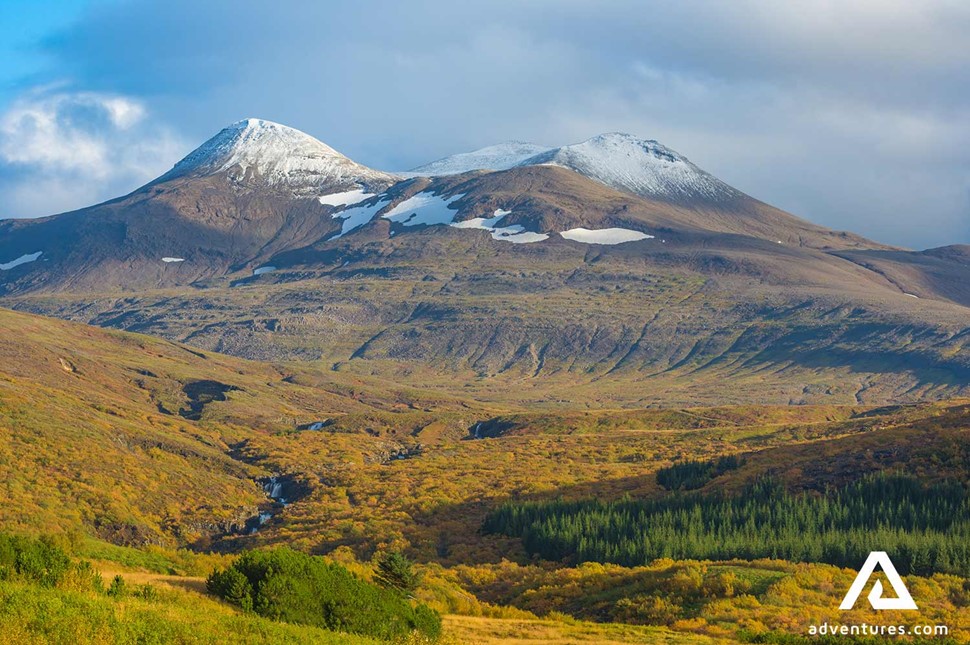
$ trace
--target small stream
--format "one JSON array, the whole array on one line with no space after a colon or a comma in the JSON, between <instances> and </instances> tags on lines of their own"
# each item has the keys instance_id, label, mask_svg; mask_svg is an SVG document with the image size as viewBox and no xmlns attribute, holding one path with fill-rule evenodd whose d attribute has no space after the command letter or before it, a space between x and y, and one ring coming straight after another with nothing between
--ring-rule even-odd
<instances>
[{"instance_id":1,"label":"small stream","mask_svg":"<svg viewBox=\"0 0 970 645\"><path fill-rule=\"evenodd\" d=\"M289 503L284 495L284 486L279 477L274 476L262 481L262 488L273 503L273 507L259 512L252 522L253 524L250 529L249 534L256 534L263 526L283 508L285 508Z\"/></svg>"}]
</instances>

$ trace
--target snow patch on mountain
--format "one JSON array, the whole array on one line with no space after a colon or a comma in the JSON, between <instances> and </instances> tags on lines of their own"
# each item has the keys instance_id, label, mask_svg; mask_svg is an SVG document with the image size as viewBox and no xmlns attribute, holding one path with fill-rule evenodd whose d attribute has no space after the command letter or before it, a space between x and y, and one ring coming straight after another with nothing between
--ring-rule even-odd
<instances>
[{"instance_id":1,"label":"snow patch on mountain","mask_svg":"<svg viewBox=\"0 0 970 645\"><path fill-rule=\"evenodd\" d=\"M318 197L319 203L323 205L340 206L353 205L375 196L375 194L362 189L355 189L353 190L340 192Z\"/></svg>"},{"instance_id":2,"label":"snow patch on mountain","mask_svg":"<svg viewBox=\"0 0 970 645\"><path fill-rule=\"evenodd\" d=\"M459 222L452 222L450 226L463 229L477 229L490 231L492 239L517 243L532 243L542 241L549 238L548 234L527 231L520 225L513 225L502 227L498 226L499 222L512 212L501 209L496 209L491 218L474 218Z\"/></svg>"},{"instance_id":3,"label":"snow patch on mountain","mask_svg":"<svg viewBox=\"0 0 970 645\"><path fill-rule=\"evenodd\" d=\"M185 259L184 258L174 257L164 257L160 260L164 263L180 263L185 261Z\"/></svg>"},{"instance_id":4,"label":"snow patch on mountain","mask_svg":"<svg viewBox=\"0 0 970 645\"><path fill-rule=\"evenodd\" d=\"M578 242L590 244L613 245L653 238L654 236L630 229L620 228L590 229L580 227L561 232L561 236L566 239Z\"/></svg>"},{"instance_id":5,"label":"snow patch on mountain","mask_svg":"<svg viewBox=\"0 0 970 645\"><path fill-rule=\"evenodd\" d=\"M407 176L436 176L453 175L476 170L489 170L493 171L504 170L514 167L523 161L536 155L550 150L550 148L526 142L513 141L486 147L471 152L461 153L445 157L413 169L403 174Z\"/></svg>"},{"instance_id":6,"label":"snow patch on mountain","mask_svg":"<svg viewBox=\"0 0 970 645\"><path fill-rule=\"evenodd\" d=\"M383 197L372 204L357 206L343 210L333 214L333 219L343 219L342 230L330 239L337 239L366 224L372 220L378 212L387 206L388 201L388 197Z\"/></svg>"},{"instance_id":7,"label":"snow patch on mountain","mask_svg":"<svg viewBox=\"0 0 970 645\"><path fill-rule=\"evenodd\" d=\"M253 272L253 276L259 276L277 270L277 267L273 266L267 266L263 266L256 268Z\"/></svg>"},{"instance_id":8,"label":"snow patch on mountain","mask_svg":"<svg viewBox=\"0 0 970 645\"><path fill-rule=\"evenodd\" d=\"M683 156L653 140L642 140L632 135L621 133L610 133L596 136L584 142L552 149L520 162L519 166L551 165L570 169L606 185L647 197L678 201L699 199L717 201L742 196L740 192L700 169Z\"/></svg>"},{"instance_id":9,"label":"snow patch on mountain","mask_svg":"<svg viewBox=\"0 0 970 645\"><path fill-rule=\"evenodd\" d=\"M7 271L19 266L36 261L43 253L41 250L37 252L23 255L9 262L0 264L0 270Z\"/></svg>"},{"instance_id":10,"label":"snow patch on mountain","mask_svg":"<svg viewBox=\"0 0 970 645\"><path fill-rule=\"evenodd\" d=\"M499 221L509 214L511 214L511 211L500 209L496 209L491 218L474 218L459 222L455 222L451 224L455 228L471 228L487 230L494 230ZM519 225L517 228L522 229Z\"/></svg>"},{"instance_id":11,"label":"snow patch on mountain","mask_svg":"<svg viewBox=\"0 0 970 645\"><path fill-rule=\"evenodd\" d=\"M476 229L490 231L492 239L514 243L532 243L548 239L549 234L528 231L520 225L500 226L500 222L512 211L500 209L495 210L491 218L477 218L456 222L455 218L459 212L451 206L464 195L460 194L447 197L427 192L422 192L409 197L382 214L381 217L407 227L445 225L461 229ZM330 239L337 239L373 220L382 209L386 208L389 198L385 195L373 203L351 207L332 214L335 219L344 219L341 231ZM394 231L389 234L393 237Z\"/></svg>"},{"instance_id":12,"label":"snow patch on mountain","mask_svg":"<svg viewBox=\"0 0 970 645\"><path fill-rule=\"evenodd\" d=\"M448 224L454 221L457 211L449 207L452 203L461 198L463 194L456 195L447 198L430 193L423 192L410 197L383 214L382 217L405 226Z\"/></svg>"},{"instance_id":13,"label":"snow patch on mountain","mask_svg":"<svg viewBox=\"0 0 970 645\"><path fill-rule=\"evenodd\" d=\"M421 192L405 199L379 216L407 227L445 225L460 229L474 229L488 231L494 240L516 243L534 243L549 239L549 234L526 230L522 225L514 224L502 227L501 223L512 211L496 208L490 218L479 217L461 221L454 221L459 211L452 205L465 195L459 194L446 197L429 192ZM559 233L563 238L581 243L612 245L653 238L652 235L625 228L609 228L594 230L582 228L575 228ZM332 215L336 219L344 219L341 231L330 239L337 239L373 220L388 205L389 197L383 195L373 203L347 208Z\"/></svg>"},{"instance_id":14,"label":"snow patch on mountain","mask_svg":"<svg viewBox=\"0 0 970 645\"><path fill-rule=\"evenodd\" d=\"M266 120L249 118L228 126L176 164L174 168L156 181L162 181L191 176L195 177L227 172L234 182L245 185L266 185L288 189L298 196L312 196L319 193L321 187L342 188L350 190L374 184L383 188L398 180L397 176L370 168L356 163L320 141L298 130Z\"/></svg>"}]
</instances>

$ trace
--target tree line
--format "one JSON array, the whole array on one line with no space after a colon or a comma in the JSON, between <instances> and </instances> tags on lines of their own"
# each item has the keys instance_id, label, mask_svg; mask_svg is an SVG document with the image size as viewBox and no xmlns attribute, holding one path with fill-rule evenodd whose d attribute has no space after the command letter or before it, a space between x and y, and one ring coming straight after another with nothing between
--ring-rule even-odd
<instances>
[{"instance_id":1,"label":"tree line","mask_svg":"<svg viewBox=\"0 0 970 645\"><path fill-rule=\"evenodd\" d=\"M699 489L713 479L729 471L739 468L744 462L743 458L733 455L726 455L713 460L688 460L675 463L668 467L659 469L656 474L657 483L667 490L690 490Z\"/></svg>"},{"instance_id":2,"label":"tree line","mask_svg":"<svg viewBox=\"0 0 970 645\"><path fill-rule=\"evenodd\" d=\"M926 575L935 572L970 574L970 498L961 482L945 481L925 484L911 476L895 473L871 476L823 494L811 493L792 494L771 478L760 479L738 496L729 497L718 494L676 493L660 499L639 499L526 502L509 501L487 516L482 530L487 533L499 533L521 538L527 551L544 559L576 563L590 561L634 566L647 564L658 558L715 560L772 558L798 562L818 562L857 568L872 550L888 551L900 572Z\"/></svg>"}]
</instances>

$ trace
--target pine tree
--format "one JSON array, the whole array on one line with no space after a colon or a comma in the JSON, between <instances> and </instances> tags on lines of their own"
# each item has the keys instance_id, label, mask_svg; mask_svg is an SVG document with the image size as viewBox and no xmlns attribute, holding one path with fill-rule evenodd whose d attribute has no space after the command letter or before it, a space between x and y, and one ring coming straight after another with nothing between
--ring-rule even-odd
<instances>
[{"instance_id":1,"label":"pine tree","mask_svg":"<svg viewBox=\"0 0 970 645\"><path fill-rule=\"evenodd\" d=\"M413 568L413 563L400 552L394 551L386 554L379 560L375 577L377 583L386 588L395 590L409 597L413 594L419 584L420 578Z\"/></svg>"}]
</instances>

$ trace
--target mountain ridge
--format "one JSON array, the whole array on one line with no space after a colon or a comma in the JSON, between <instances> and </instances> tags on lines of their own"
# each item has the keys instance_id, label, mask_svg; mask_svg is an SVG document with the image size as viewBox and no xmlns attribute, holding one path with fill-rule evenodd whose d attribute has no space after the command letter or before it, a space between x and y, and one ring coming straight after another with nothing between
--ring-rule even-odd
<instances>
[{"instance_id":1,"label":"mountain ridge","mask_svg":"<svg viewBox=\"0 0 970 645\"><path fill-rule=\"evenodd\" d=\"M526 142L508 142L448 156L407 171L407 176L449 176L478 170L501 171L516 167L550 165L566 168L611 187L627 191L644 197L657 199L714 201L738 199L746 195L697 167L682 155L655 140L641 138L625 132L610 132L593 136L581 142L555 147L542 146Z\"/></svg>"}]
</instances>

